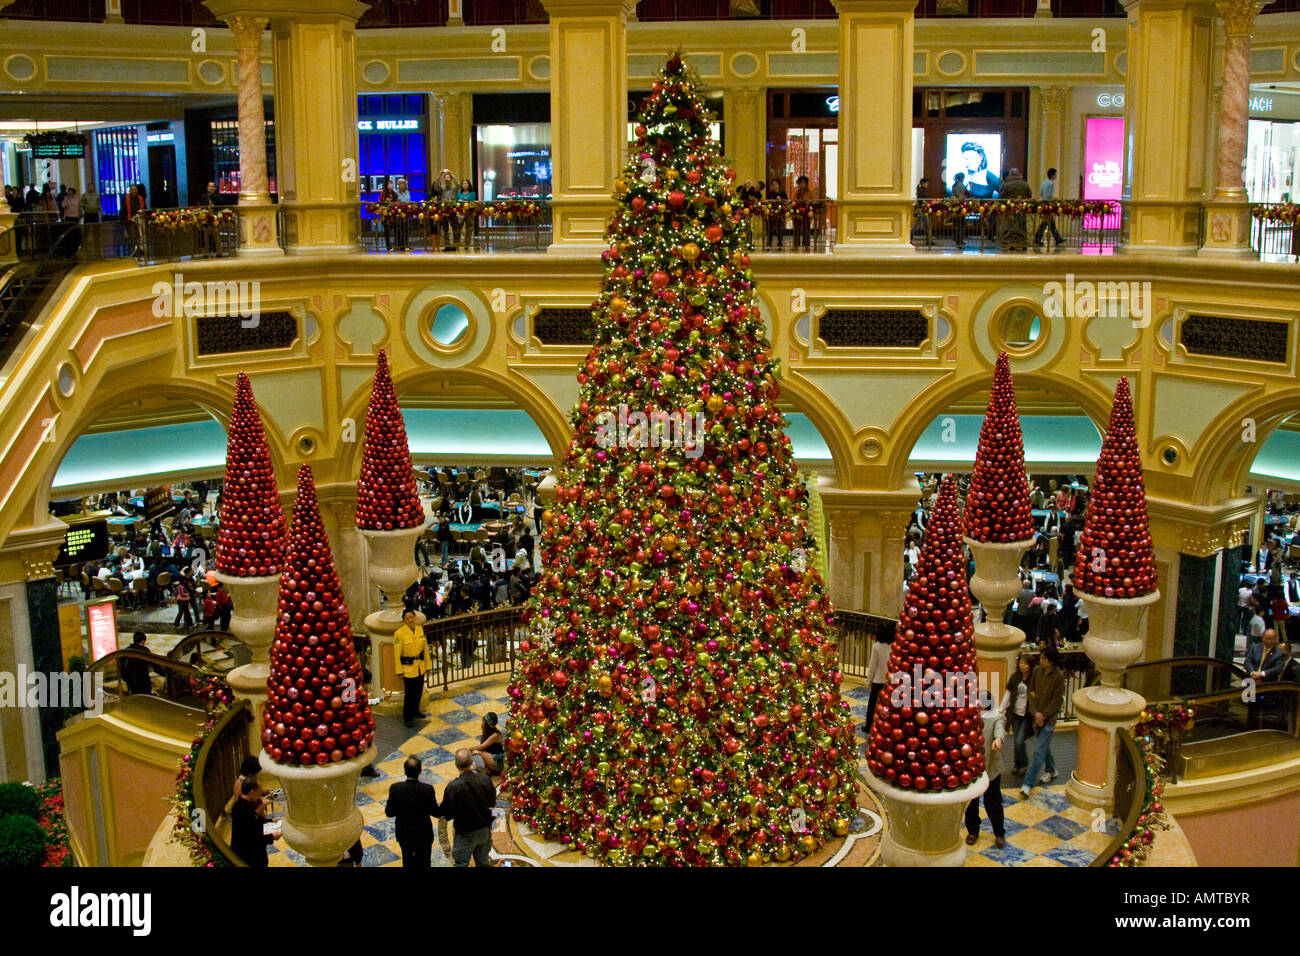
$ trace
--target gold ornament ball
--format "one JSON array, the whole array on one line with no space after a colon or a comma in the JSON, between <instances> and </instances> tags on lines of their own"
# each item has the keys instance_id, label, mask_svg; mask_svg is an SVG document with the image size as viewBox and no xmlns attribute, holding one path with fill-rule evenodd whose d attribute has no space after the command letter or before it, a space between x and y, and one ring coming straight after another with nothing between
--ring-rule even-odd
<instances>
[{"instance_id":1,"label":"gold ornament ball","mask_svg":"<svg viewBox=\"0 0 1300 956\"><path fill-rule=\"evenodd\" d=\"M837 837L843 837L848 834L849 826L849 820L842 818L836 818L833 824L833 831Z\"/></svg>"},{"instance_id":2,"label":"gold ornament ball","mask_svg":"<svg viewBox=\"0 0 1300 956\"><path fill-rule=\"evenodd\" d=\"M805 835L799 839L800 849L806 854L812 854L817 848L817 840L811 835Z\"/></svg>"},{"instance_id":3,"label":"gold ornament ball","mask_svg":"<svg viewBox=\"0 0 1300 956\"><path fill-rule=\"evenodd\" d=\"M684 245L681 250L682 257L689 262L695 262L699 257L700 253L700 249L698 245L692 242Z\"/></svg>"},{"instance_id":4,"label":"gold ornament ball","mask_svg":"<svg viewBox=\"0 0 1300 956\"><path fill-rule=\"evenodd\" d=\"M757 852L751 852L747 857L746 862L748 867L757 867L761 866L763 862L761 854Z\"/></svg>"},{"instance_id":5,"label":"gold ornament ball","mask_svg":"<svg viewBox=\"0 0 1300 956\"><path fill-rule=\"evenodd\" d=\"M787 862L791 859L792 851L788 845L782 845L777 850L775 856L779 862Z\"/></svg>"}]
</instances>

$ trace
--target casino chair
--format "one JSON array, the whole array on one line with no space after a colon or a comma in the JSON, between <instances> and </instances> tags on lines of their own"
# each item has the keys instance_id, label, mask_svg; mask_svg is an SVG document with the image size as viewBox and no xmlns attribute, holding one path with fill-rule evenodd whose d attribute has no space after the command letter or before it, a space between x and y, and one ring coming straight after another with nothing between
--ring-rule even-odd
<instances>
[{"instance_id":1,"label":"casino chair","mask_svg":"<svg viewBox=\"0 0 1300 956\"><path fill-rule=\"evenodd\" d=\"M147 592L147 581L143 578L138 578L131 581L128 591L132 608L138 608L144 603Z\"/></svg>"},{"instance_id":2,"label":"casino chair","mask_svg":"<svg viewBox=\"0 0 1300 956\"><path fill-rule=\"evenodd\" d=\"M172 592L172 574L168 571L163 571L158 574L155 580L157 594L163 599L163 603L170 600Z\"/></svg>"}]
</instances>

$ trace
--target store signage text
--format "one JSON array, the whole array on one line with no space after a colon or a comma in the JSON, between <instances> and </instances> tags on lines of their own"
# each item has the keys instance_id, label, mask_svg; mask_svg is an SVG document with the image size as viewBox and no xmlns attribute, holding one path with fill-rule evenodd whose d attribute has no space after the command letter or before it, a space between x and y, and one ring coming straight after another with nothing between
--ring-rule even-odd
<instances>
[{"instance_id":1,"label":"store signage text","mask_svg":"<svg viewBox=\"0 0 1300 956\"><path fill-rule=\"evenodd\" d=\"M1273 109L1273 99L1268 97L1251 97L1249 100L1249 111L1254 112L1271 112Z\"/></svg>"},{"instance_id":2,"label":"store signage text","mask_svg":"<svg viewBox=\"0 0 1300 956\"><path fill-rule=\"evenodd\" d=\"M840 107L840 98L837 94L826 98L826 104L830 112L837 113Z\"/></svg>"},{"instance_id":3,"label":"store signage text","mask_svg":"<svg viewBox=\"0 0 1300 956\"><path fill-rule=\"evenodd\" d=\"M384 131L407 130L420 130L420 123L419 119L401 119L399 120L360 120L357 124L358 131Z\"/></svg>"},{"instance_id":4,"label":"store signage text","mask_svg":"<svg viewBox=\"0 0 1300 956\"><path fill-rule=\"evenodd\" d=\"M1103 93L1098 94L1096 101L1097 105L1102 108L1121 108L1125 106L1126 98L1124 93Z\"/></svg>"}]
</instances>

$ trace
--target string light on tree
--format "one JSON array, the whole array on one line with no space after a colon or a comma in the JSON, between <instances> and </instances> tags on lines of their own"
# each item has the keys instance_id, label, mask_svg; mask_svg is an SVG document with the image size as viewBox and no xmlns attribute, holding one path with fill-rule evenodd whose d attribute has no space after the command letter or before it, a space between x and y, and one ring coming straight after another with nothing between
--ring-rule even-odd
<instances>
[{"instance_id":1,"label":"string light on tree","mask_svg":"<svg viewBox=\"0 0 1300 956\"><path fill-rule=\"evenodd\" d=\"M649 865L755 865L801 858L847 830L855 802L852 717L836 689L841 678L823 581L793 553L812 550L805 489L797 479L783 417L775 404L781 389L757 305L742 214L709 127L709 116L679 55L672 57L639 112L630 160L614 188L619 207L609 230L601 295L594 307L595 344L581 367L573 436L543 528L543 570L529 608L531 632L509 691L513 699L506 759L514 815L547 836L607 863ZM601 443L597 422L620 409L706 416L707 428L696 440L636 448Z\"/></svg>"}]
</instances>

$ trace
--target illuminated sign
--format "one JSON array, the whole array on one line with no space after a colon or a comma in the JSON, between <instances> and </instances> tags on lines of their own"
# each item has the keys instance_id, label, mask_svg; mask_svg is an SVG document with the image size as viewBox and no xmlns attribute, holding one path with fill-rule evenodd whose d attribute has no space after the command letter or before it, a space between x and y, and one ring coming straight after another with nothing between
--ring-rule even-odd
<instances>
[{"instance_id":1,"label":"illuminated sign","mask_svg":"<svg viewBox=\"0 0 1300 956\"><path fill-rule=\"evenodd\" d=\"M114 599L87 606L92 661L97 660L117 650L117 631Z\"/></svg>"},{"instance_id":2,"label":"illuminated sign","mask_svg":"<svg viewBox=\"0 0 1300 956\"><path fill-rule=\"evenodd\" d=\"M1104 92L1099 94L1096 99L1097 105L1102 108L1121 108L1125 106L1126 98L1124 93L1108 93Z\"/></svg>"},{"instance_id":3,"label":"illuminated sign","mask_svg":"<svg viewBox=\"0 0 1300 956\"><path fill-rule=\"evenodd\" d=\"M54 563L56 567L66 567L73 563L97 560L107 555L109 542L106 520L99 520L79 524L69 528L65 535L64 542Z\"/></svg>"},{"instance_id":4,"label":"illuminated sign","mask_svg":"<svg viewBox=\"0 0 1300 956\"><path fill-rule=\"evenodd\" d=\"M32 146L32 156L36 159L79 159L85 157L85 143L38 143Z\"/></svg>"},{"instance_id":5,"label":"illuminated sign","mask_svg":"<svg viewBox=\"0 0 1300 956\"><path fill-rule=\"evenodd\" d=\"M361 120L356 124L359 131L415 131L420 129L420 121L416 119L400 119L394 120L383 119L379 120Z\"/></svg>"},{"instance_id":6,"label":"illuminated sign","mask_svg":"<svg viewBox=\"0 0 1300 956\"><path fill-rule=\"evenodd\" d=\"M1091 200L1118 200L1122 198L1122 175L1124 155L1124 119L1120 117L1089 117L1086 124L1085 154L1084 158L1085 180L1083 198Z\"/></svg>"},{"instance_id":7,"label":"illuminated sign","mask_svg":"<svg viewBox=\"0 0 1300 956\"><path fill-rule=\"evenodd\" d=\"M1269 97L1251 97L1249 100L1249 110L1253 112L1271 112L1273 109L1273 99Z\"/></svg>"},{"instance_id":8,"label":"illuminated sign","mask_svg":"<svg viewBox=\"0 0 1300 956\"><path fill-rule=\"evenodd\" d=\"M829 110L836 113L839 111L840 105L840 98L837 94L826 98L826 104Z\"/></svg>"},{"instance_id":9,"label":"illuminated sign","mask_svg":"<svg viewBox=\"0 0 1300 956\"><path fill-rule=\"evenodd\" d=\"M147 135L147 141L149 144L172 143L175 139L175 134L172 132L149 132Z\"/></svg>"},{"instance_id":10,"label":"illuminated sign","mask_svg":"<svg viewBox=\"0 0 1300 956\"><path fill-rule=\"evenodd\" d=\"M166 485L153 488L147 490L144 496L146 520L153 521L169 514L174 510L174 502L171 485Z\"/></svg>"}]
</instances>

